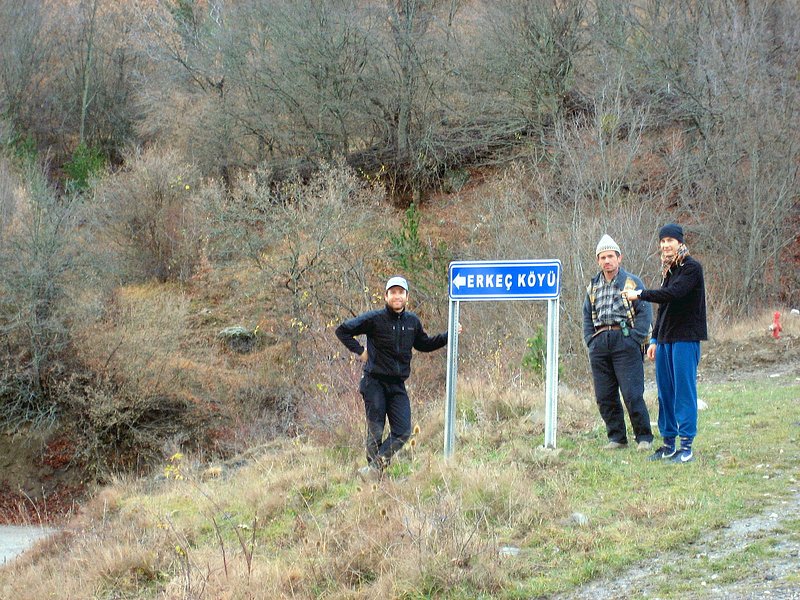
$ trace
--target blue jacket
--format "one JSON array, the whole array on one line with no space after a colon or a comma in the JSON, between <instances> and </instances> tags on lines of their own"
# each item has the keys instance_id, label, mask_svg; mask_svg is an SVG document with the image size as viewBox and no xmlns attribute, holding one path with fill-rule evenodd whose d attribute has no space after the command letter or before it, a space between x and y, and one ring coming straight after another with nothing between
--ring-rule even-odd
<instances>
[{"instance_id":1,"label":"blue jacket","mask_svg":"<svg viewBox=\"0 0 800 600\"><path fill-rule=\"evenodd\" d=\"M405 310L399 314L387 306L385 308L366 312L339 325L335 331L337 338L352 352L359 355L363 353L364 347L354 336L366 335L368 359L364 367L365 372L376 376L404 380L410 375L410 366L412 355L412 348L424 352L429 352L444 347L447 343L448 336L446 332L431 337L426 334L418 317L412 312Z\"/></svg>"},{"instance_id":2,"label":"blue jacket","mask_svg":"<svg viewBox=\"0 0 800 600\"><path fill-rule=\"evenodd\" d=\"M632 303L624 301L628 313L627 324L630 331L630 335L637 343L646 344L649 340L652 323L652 309L650 304L645 301L639 300ZM600 271L591 281L587 288L583 309L583 334L584 340L587 345L595 331L594 320L594 306L595 290L604 283L604 274ZM637 277L628 273L621 266L614 282L616 287L621 291L625 289L631 290L644 288L642 281Z\"/></svg>"}]
</instances>

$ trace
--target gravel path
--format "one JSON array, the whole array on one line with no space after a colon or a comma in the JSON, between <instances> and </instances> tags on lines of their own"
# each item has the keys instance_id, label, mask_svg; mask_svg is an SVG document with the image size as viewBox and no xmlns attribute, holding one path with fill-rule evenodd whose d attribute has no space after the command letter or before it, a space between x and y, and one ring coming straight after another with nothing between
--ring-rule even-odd
<instances>
[{"instance_id":1,"label":"gravel path","mask_svg":"<svg viewBox=\"0 0 800 600\"><path fill-rule=\"evenodd\" d=\"M20 554L37 541L49 535L56 530L50 528L34 526L8 526L4 525L0 527L0 566L7 563Z\"/></svg>"},{"instance_id":2,"label":"gravel path","mask_svg":"<svg viewBox=\"0 0 800 600\"><path fill-rule=\"evenodd\" d=\"M671 552L638 565L611 579L595 581L572 592L554 597L560 600L571 600L589 598L600 600L618 600L640 598L658 599L659 594L677 585L684 587L688 581L694 591L688 593L683 591L673 596L682 598L746 600L755 599L800 600L800 535L785 524L800 519L800 491L793 489L794 495L759 514L733 523L726 528L711 532L689 546L682 553ZM740 581L726 582L708 566L725 560L756 542L769 539L773 556L759 564L757 570Z\"/></svg>"}]
</instances>

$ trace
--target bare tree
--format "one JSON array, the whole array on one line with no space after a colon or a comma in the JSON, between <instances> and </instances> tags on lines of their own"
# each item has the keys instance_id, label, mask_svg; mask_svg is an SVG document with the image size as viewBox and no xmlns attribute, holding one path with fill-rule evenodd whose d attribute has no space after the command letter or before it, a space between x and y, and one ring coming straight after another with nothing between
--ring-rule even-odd
<instances>
[{"instance_id":1,"label":"bare tree","mask_svg":"<svg viewBox=\"0 0 800 600\"><path fill-rule=\"evenodd\" d=\"M153 60L154 70L148 74L148 82L159 81L160 85L143 85L142 98L148 114L143 130L147 135L182 140L206 171L219 169L230 183L233 167L257 165L263 161L324 160L347 153L363 141L363 72L369 64L366 36L371 23L356 0L326 2L273 0L268 2L248 0L228 6L217 2L205 3L164 1L155 9L139 13L144 29L137 35L141 46ZM165 102L175 107L164 111Z\"/></svg>"},{"instance_id":2,"label":"bare tree","mask_svg":"<svg viewBox=\"0 0 800 600\"><path fill-rule=\"evenodd\" d=\"M90 93L92 86L92 76L95 48L95 41L96 25L98 2L93 0L86 9L86 25L84 30L85 36L85 53L80 68L82 84L82 88L80 108L79 143L83 144L85 140L85 128L87 115L91 102L92 104L94 94Z\"/></svg>"},{"instance_id":3,"label":"bare tree","mask_svg":"<svg viewBox=\"0 0 800 600\"><path fill-rule=\"evenodd\" d=\"M66 106L65 123L68 127L67 134L75 135L79 144L103 147L110 154L118 153L130 141L137 112L133 104L133 73L136 68L136 59L128 48L128 35L131 17L129 11L116 3L105 0L83 0L76 5L71 13L66 8L57 24L63 41L62 70L56 74L62 85L56 89L61 98L53 98Z\"/></svg>"},{"instance_id":4,"label":"bare tree","mask_svg":"<svg viewBox=\"0 0 800 600\"><path fill-rule=\"evenodd\" d=\"M125 156L125 168L105 178L97 184L92 204L92 224L102 251L109 253L108 271L124 281L148 280L154 278L160 281L186 281L192 276L201 256L205 241L202 225L203 198L206 192L215 193L214 186L203 186L196 166L182 160L176 151L152 147L146 151L138 150L128 152Z\"/></svg>"},{"instance_id":5,"label":"bare tree","mask_svg":"<svg viewBox=\"0 0 800 600\"><path fill-rule=\"evenodd\" d=\"M36 108L41 104L44 84L47 77L46 65L51 56L52 45L44 14L44 9L41 2L35 1L21 3L13 0L0 0L0 113L13 125L15 135L22 135L35 131L35 122L41 117Z\"/></svg>"},{"instance_id":6,"label":"bare tree","mask_svg":"<svg viewBox=\"0 0 800 600\"><path fill-rule=\"evenodd\" d=\"M800 38L793 24L799 15L797 7L790 4L752 5L720 1L709 10L702 24L695 63L698 110L704 117L698 124L694 142L679 159L683 163L684 177L679 209L688 215L698 233L697 244L699 250L724 258L709 275L722 304L735 314L744 312L764 298L764 287L775 293L795 269L784 264L781 259L785 250L796 241L800 145L795 134L800 106L800 86L791 75L795 70ZM731 237L738 237L738 243L731 244Z\"/></svg>"},{"instance_id":7,"label":"bare tree","mask_svg":"<svg viewBox=\"0 0 800 600\"><path fill-rule=\"evenodd\" d=\"M591 139L593 130L607 138L630 139L631 128L638 125L609 107L609 100L643 114L640 140L648 142L626 162L636 170L640 164L647 170L631 180L629 169L611 169L614 180L588 182L602 187L577 186L609 211L618 205L619 192L647 203L651 211L662 211L660 219L680 220L688 224L694 252L720 259L708 261L712 305L723 314L740 313L764 298L757 293L766 281L774 284L775 297L786 301L797 280L781 257L787 256L796 238L798 148L792 132L796 127L800 86L793 76L798 64L797 6L791 2L743 3L732 0L700 2L672 2L648 1L634 8L619 3L597 2L589 14L600 34L592 37L592 52L576 69L584 92L593 95L594 125L583 129L582 138ZM563 168L562 187L582 171L595 173L596 154L585 149L566 162L558 151L555 155ZM636 186L661 191L658 199L637 194ZM741 244L732 247L730 241L732 231L742 235ZM556 147L564 147L558 139L562 128L556 127ZM575 231L585 231L586 223L575 223Z\"/></svg>"},{"instance_id":8,"label":"bare tree","mask_svg":"<svg viewBox=\"0 0 800 600\"><path fill-rule=\"evenodd\" d=\"M230 181L230 168L237 165L244 141L232 120L230 106L233 98L230 74L223 58L226 28L230 27L226 3L217 1L199 2L192 0L160 0L147 4L136 5L136 20L131 35L137 54L143 57L145 65L138 73L137 100L142 112L142 118L136 127L142 142L155 142L172 147L201 168L203 173L222 175ZM246 40L251 36L244 23L233 26L237 35Z\"/></svg>"},{"instance_id":9,"label":"bare tree","mask_svg":"<svg viewBox=\"0 0 800 600\"><path fill-rule=\"evenodd\" d=\"M481 24L484 32L485 74L488 90L493 93L504 114L521 118L532 124L550 123L572 105L575 92L575 68L589 44L586 23L588 9L586 0L531 2L524 0L501 0L490 5Z\"/></svg>"},{"instance_id":10,"label":"bare tree","mask_svg":"<svg viewBox=\"0 0 800 600\"><path fill-rule=\"evenodd\" d=\"M454 0L385 0L383 12L375 12L383 26L373 41L380 59L371 72L367 107L375 143L352 163L373 174L381 170L387 171L388 190L405 202L419 201L423 191L439 181L447 164L446 155L436 142L447 140L443 133L454 114L452 100L455 67L459 58L457 23L461 3Z\"/></svg>"},{"instance_id":11,"label":"bare tree","mask_svg":"<svg viewBox=\"0 0 800 600\"><path fill-rule=\"evenodd\" d=\"M205 142L210 159L245 165L270 160L274 166L293 160L310 163L342 155L369 177L381 175L390 189L397 181L409 194L414 180L421 182L441 168L438 152L429 152L430 141L440 135L448 112L454 60L458 55L454 33L458 3L453 0L407 0L379 5L349 0L328 2L273 0L265 2L251 0L228 6L210 2L206 11L199 11L197 3L183 2L181 7L191 7L191 34L186 31L186 11L175 11L175 2L162 2L159 9L142 14L142 45L155 60L165 85L144 88L145 104L153 108L147 123L159 125L154 135L176 134L180 140L191 134L194 148ZM165 98L180 98L174 126L161 119ZM227 148L217 148L221 138ZM187 111L187 97L194 99Z\"/></svg>"},{"instance_id":12,"label":"bare tree","mask_svg":"<svg viewBox=\"0 0 800 600\"><path fill-rule=\"evenodd\" d=\"M21 3L2 0L0 8L0 109L13 125L17 135L32 137L39 149L48 149L56 166L82 142L102 148L110 157L130 139L137 113L133 103L131 75L135 67L134 58L128 49L129 14L125 4L102 0L87 0L54 4L37 0Z\"/></svg>"},{"instance_id":13,"label":"bare tree","mask_svg":"<svg viewBox=\"0 0 800 600\"><path fill-rule=\"evenodd\" d=\"M561 356L571 372L583 374L586 368L580 316L586 285L597 269L594 254L595 244L606 232L618 241L623 249L625 268L651 282L659 265L652 255L657 230L666 208L679 190L679 175L661 168L659 177L653 178L650 170L661 167L658 142L649 136L649 112L625 100L618 81L610 81L596 100L589 114L578 118L559 118L548 141L547 160L521 161L503 171L502 177L491 185L478 211L474 228L475 243L467 245L474 258L559 258L563 264L562 296L563 320ZM543 320L540 308L521 305L494 310L494 317L508 322L490 329L516 333L518 354L526 337ZM490 340L489 342L509 344L508 340ZM488 348L477 354L486 356Z\"/></svg>"},{"instance_id":14,"label":"bare tree","mask_svg":"<svg viewBox=\"0 0 800 600\"><path fill-rule=\"evenodd\" d=\"M380 228L375 217L384 191L364 183L348 167L341 165L327 165L307 183L295 178L273 185L268 169L258 171L241 184L241 192L225 200L217 212L217 221L221 229L219 239L222 248L244 255L258 267L275 310L282 315L283 332L292 342L292 359L300 359L299 344L302 332L317 319L325 320L344 312L354 312L353 295L369 297L367 279L372 263L380 258L370 247Z\"/></svg>"},{"instance_id":15,"label":"bare tree","mask_svg":"<svg viewBox=\"0 0 800 600\"><path fill-rule=\"evenodd\" d=\"M0 326L5 344L0 351L5 367L0 383L0 397L5 417L37 420L51 414L54 407L49 398L47 389L51 377L60 370L61 353L69 342L66 320L66 313L72 281L81 262L81 253L77 241L81 205L77 198L58 198L47 182L43 170L31 165L24 173L22 192L13 191L14 197L4 197L1 202L6 208L4 221L0 229ZM4 196L10 189L3 187ZM9 177L9 171L5 170L4 176Z\"/></svg>"},{"instance_id":16,"label":"bare tree","mask_svg":"<svg viewBox=\"0 0 800 600\"><path fill-rule=\"evenodd\" d=\"M236 15L236 21L254 33L248 38L231 35L226 54L241 100L237 120L252 134L259 136L260 150L259 161L274 156L276 150L291 156L301 154L328 161L336 155L345 155L363 141L364 75L374 57L368 42L374 23L354 0L339 0L323 3L305 0L300 2L245 3Z\"/></svg>"}]
</instances>

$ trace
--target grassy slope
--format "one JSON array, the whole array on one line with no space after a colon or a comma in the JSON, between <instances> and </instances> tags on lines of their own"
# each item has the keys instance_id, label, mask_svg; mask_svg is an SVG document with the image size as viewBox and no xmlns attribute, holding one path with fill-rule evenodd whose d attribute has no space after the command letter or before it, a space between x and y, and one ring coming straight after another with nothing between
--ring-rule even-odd
<instances>
[{"instance_id":1,"label":"grassy slope","mask_svg":"<svg viewBox=\"0 0 800 600\"><path fill-rule=\"evenodd\" d=\"M696 539L700 533L762 509L798 485L798 427L787 415L798 414L800 385L790 377L702 387L709 409L702 413L697 462L683 467L650 463L631 450L612 454L600 451L605 436L590 393L565 390L559 400L558 452L541 452L543 394L533 386L466 380L460 384L457 456L449 463L442 460L442 412L440 403L414 410L422 429L380 485L362 485L353 475L363 459L357 440L334 447L304 437L252 448L243 458L217 465L200 464L200 458L176 456L165 464L161 475L145 481L122 481L103 490L66 532L0 572L0 598L179 598L372 597L541 597L620 570L633 562ZM235 385L257 392L268 390L281 354L278 346L241 356L220 354L213 337L221 326L238 322L271 330L258 278L247 272L206 274L189 296L157 285L120 291L116 326L131 342L114 355L135 374L170 371L177 386L203 400L218 393L238 404ZM420 358L412 383L416 401L438 371ZM168 360L155 360L141 349L158 334L170 340ZM344 406L344 417L359 423L358 407L333 394L322 401ZM443 229L460 220L449 215L428 220ZM240 426L260 429L263 424L244 416ZM734 337L756 339L753 330Z\"/></svg>"},{"instance_id":2,"label":"grassy slope","mask_svg":"<svg viewBox=\"0 0 800 600\"><path fill-rule=\"evenodd\" d=\"M790 377L703 386L701 393L710 407L702 413L696 463L681 466L648 462L632 450L602 453L602 429L559 431L559 451L541 452L541 428L522 406L502 411L473 399L470 420L461 420L458 453L449 465L441 459L441 418L433 413L414 444L381 484L364 486L352 476L361 454L297 439L259 448L240 463L213 467L192 465L186 457L174 457L157 480L116 485L103 492L67 536L52 542L31 561L22 561L3 571L0 596L20 598L66 597L173 598L367 597L377 594L411 598L536 597L566 590L592 578L608 574L668 548L688 544L702 532L763 509L796 489L800 462L797 416L800 412L800 385ZM517 556L505 556L504 547L520 548Z\"/></svg>"}]
</instances>

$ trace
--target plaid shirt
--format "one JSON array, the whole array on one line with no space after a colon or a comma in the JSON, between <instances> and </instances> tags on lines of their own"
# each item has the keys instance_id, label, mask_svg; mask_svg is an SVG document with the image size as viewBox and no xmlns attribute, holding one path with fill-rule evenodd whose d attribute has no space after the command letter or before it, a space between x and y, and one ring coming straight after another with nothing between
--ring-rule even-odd
<instances>
[{"instance_id":1,"label":"plaid shirt","mask_svg":"<svg viewBox=\"0 0 800 600\"><path fill-rule=\"evenodd\" d=\"M607 283L602 272L593 277L587 288L582 311L583 315L582 330L584 341L587 346L598 326L619 324L621 319L625 319L630 330L630 337L640 343L649 341L652 321L652 310L649 302L639 300L629 304L621 298L620 292L625 289L644 289L644 284L639 278L627 272L622 267L612 283Z\"/></svg>"},{"instance_id":2,"label":"plaid shirt","mask_svg":"<svg viewBox=\"0 0 800 600\"><path fill-rule=\"evenodd\" d=\"M595 288L595 294L594 307L597 317L594 321L595 327L606 325L618 324L623 320L627 320L628 314L618 288L615 285L615 279L608 283L603 277L603 282L599 287Z\"/></svg>"}]
</instances>

